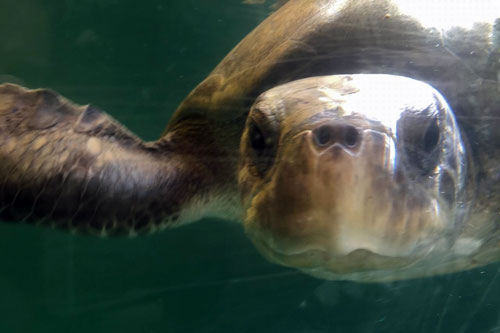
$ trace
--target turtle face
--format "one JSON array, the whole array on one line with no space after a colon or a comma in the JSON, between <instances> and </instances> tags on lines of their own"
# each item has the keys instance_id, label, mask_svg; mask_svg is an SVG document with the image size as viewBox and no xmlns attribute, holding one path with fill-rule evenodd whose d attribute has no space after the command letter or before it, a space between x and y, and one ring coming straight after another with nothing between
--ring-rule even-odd
<instances>
[{"instance_id":1,"label":"turtle face","mask_svg":"<svg viewBox=\"0 0 500 333\"><path fill-rule=\"evenodd\" d=\"M317 77L300 80L271 89L260 96L251 109L241 143L241 159L239 171L239 184L246 215L244 221L245 230L260 251L273 262L302 269L311 274L325 278L365 279L364 275L397 270L412 264L432 252L444 251L451 246L461 226L463 211L460 206L464 191L465 157L464 148L452 112L440 94L427 84L403 76L367 75Z\"/></svg>"}]
</instances>

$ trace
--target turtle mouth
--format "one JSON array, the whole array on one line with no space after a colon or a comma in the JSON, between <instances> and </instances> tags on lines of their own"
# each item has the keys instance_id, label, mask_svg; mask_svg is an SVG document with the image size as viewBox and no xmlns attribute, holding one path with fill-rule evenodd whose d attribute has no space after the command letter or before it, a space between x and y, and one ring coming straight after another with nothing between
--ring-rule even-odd
<instances>
[{"instance_id":1,"label":"turtle mouth","mask_svg":"<svg viewBox=\"0 0 500 333\"><path fill-rule=\"evenodd\" d=\"M397 256L390 256L378 254L366 249L360 248L343 255L334 254L325 249L322 249L316 246L305 247L301 249L293 248L285 249L281 247L273 245L268 239L264 240L261 235L256 234L251 237L254 244L260 253L270 261L285 266L299 269L311 275L323 278L340 279L350 274L383 271L385 275L389 271L395 271L407 268L425 256L409 256L405 257Z\"/></svg>"},{"instance_id":2,"label":"turtle mouth","mask_svg":"<svg viewBox=\"0 0 500 333\"><path fill-rule=\"evenodd\" d=\"M307 268L311 269L323 266L325 262L329 261L331 259L331 255L326 249L311 242L308 246L297 246L297 243L293 241L287 243L287 245L283 245L283 240L277 241L272 234L265 234L258 230L247 229L247 232L258 250L271 261L286 266L300 268Z\"/></svg>"}]
</instances>

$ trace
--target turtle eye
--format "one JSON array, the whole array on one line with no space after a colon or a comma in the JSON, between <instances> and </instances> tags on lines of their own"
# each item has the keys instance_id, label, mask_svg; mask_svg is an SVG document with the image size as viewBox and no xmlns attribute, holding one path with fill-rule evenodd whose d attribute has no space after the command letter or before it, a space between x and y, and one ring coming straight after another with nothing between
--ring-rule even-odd
<instances>
[{"instance_id":1,"label":"turtle eye","mask_svg":"<svg viewBox=\"0 0 500 333\"><path fill-rule=\"evenodd\" d=\"M266 147L266 139L260 128L255 124L254 123L250 130L249 134L249 138L251 146L257 153L260 153L264 151Z\"/></svg>"},{"instance_id":2,"label":"turtle eye","mask_svg":"<svg viewBox=\"0 0 500 333\"><path fill-rule=\"evenodd\" d=\"M429 175L435 168L439 161L440 156L438 148L440 140L440 129L438 119L435 115L430 118L421 114L410 114L403 117L398 123L398 136L402 142L403 147L407 160L417 173L423 176Z\"/></svg>"},{"instance_id":3,"label":"turtle eye","mask_svg":"<svg viewBox=\"0 0 500 333\"><path fill-rule=\"evenodd\" d=\"M249 128L248 139L249 146L253 152L253 164L258 174L263 175L269 168L272 164L274 159L274 145L272 137L270 135L266 135L266 133L259 125L252 121Z\"/></svg>"},{"instance_id":4,"label":"turtle eye","mask_svg":"<svg viewBox=\"0 0 500 333\"><path fill-rule=\"evenodd\" d=\"M439 141L440 136L440 132L436 117L434 118L429 125L428 125L423 138L423 148L425 152L430 153L435 149Z\"/></svg>"}]
</instances>

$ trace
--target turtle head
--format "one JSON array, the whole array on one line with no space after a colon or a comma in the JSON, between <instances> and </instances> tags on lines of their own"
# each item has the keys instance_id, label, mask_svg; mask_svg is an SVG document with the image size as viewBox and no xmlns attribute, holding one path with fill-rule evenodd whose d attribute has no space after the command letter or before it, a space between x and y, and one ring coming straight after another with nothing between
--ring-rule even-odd
<instances>
[{"instance_id":1,"label":"turtle head","mask_svg":"<svg viewBox=\"0 0 500 333\"><path fill-rule=\"evenodd\" d=\"M257 99L249 114L240 147L239 185L245 212L244 225L246 231L259 250L272 261L288 266L295 267L322 278L365 280L378 280L377 275L406 267L435 251L445 251L452 245L461 224L465 176L465 150L452 112L443 97L432 87L422 82L400 76L361 74L356 75L314 77L296 81L271 89Z\"/></svg>"}]
</instances>

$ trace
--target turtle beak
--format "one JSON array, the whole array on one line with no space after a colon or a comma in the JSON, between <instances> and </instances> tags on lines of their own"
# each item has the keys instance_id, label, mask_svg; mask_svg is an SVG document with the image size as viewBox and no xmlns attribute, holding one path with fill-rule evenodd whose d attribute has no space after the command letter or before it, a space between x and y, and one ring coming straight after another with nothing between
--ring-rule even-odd
<instances>
[{"instance_id":1,"label":"turtle beak","mask_svg":"<svg viewBox=\"0 0 500 333\"><path fill-rule=\"evenodd\" d=\"M410 191L406 180L400 175L396 175L396 155L394 139L386 133L374 131L370 125L365 127L340 119L326 121L298 133L282 145L271 180L266 187L254 196L245 221L245 228L256 245L270 259L285 265L304 268L328 265L328 270L340 272L378 269L409 264L407 258L413 257L422 246L422 240L440 228L439 212L428 196ZM353 256L359 259L356 264L351 260Z\"/></svg>"}]
</instances>

